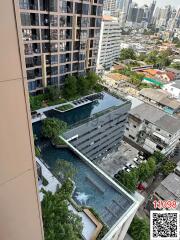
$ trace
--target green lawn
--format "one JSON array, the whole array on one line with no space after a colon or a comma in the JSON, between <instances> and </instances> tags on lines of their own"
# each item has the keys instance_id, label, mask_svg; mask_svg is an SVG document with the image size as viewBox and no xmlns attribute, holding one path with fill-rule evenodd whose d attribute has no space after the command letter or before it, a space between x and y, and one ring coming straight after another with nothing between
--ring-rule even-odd
<instances>
[{"instance_id":1,"label":"green lawn","mask_svg":"<svg viewBox=\"0 0 180 240\"><path fill-rule=\"evenodd\" d=\"M71 104L65 104L67 105L63 105L56 108L61 111L65 111L69 110L73 108L73 105Z\"/></svg>"}]
</instances>

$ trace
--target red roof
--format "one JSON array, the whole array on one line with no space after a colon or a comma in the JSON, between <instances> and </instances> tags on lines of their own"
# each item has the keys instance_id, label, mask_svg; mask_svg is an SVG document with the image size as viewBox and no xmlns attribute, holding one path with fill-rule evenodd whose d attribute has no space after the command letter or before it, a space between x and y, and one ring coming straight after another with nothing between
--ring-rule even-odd
<instances>
[{"instance_id":1,"label":"red roof","mask_svg":"<svg viewBox=\"0 0 180 240\"><path fill-rule=\"evenodd\" d=\"M165 74L169 77L170 81L173 81L175 78L175 74L172 72L168 72Z\"/></svg>"}]
</instances>

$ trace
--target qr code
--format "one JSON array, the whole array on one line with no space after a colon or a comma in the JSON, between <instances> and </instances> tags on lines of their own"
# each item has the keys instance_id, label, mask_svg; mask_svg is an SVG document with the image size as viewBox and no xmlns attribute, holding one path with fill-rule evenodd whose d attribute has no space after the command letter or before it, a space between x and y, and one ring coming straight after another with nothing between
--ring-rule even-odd
<instances>
[{"instance_id":1,"label":"qr code","mask_svg":"<svg viewBox=\"0 0 180 240\"><path fill-rule=\"evenodd\" d=\"M150 218L150 230L151 228L150 235L150 239L153 240L178 240L180 239L179 232L180 231L179 226L180 219L179 218L179 211L162 211L158 210L160 211L151 211Z\"/></svg>"}]
</instances>

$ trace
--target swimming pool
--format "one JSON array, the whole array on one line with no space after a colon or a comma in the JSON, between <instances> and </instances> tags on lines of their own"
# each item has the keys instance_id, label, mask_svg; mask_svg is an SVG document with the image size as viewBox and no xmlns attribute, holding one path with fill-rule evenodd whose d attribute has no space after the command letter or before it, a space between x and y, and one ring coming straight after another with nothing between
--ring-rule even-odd
<instances>
[{"instance_id":1,"label":"swimming pool","mask_svg":"<svg viewBox=\"0 0 180 240\"><path fill-rule=\"evenodd\" d=\"M71 163L76 168L77 172L73 180L74 180L76 187L75 191L73 195L73 199L79 204L83 206L87 205L88 206L94 208L104 222L111 228L116 222L128 209L133 203L133 200L128 197L125 193L118 191L112 186L108 183L93 169L77 156L72 150L68 149L59 149L55 148L48 142L42 146L42 158L50 168L53 172L53 170L57 161L65 160Z\"/></svg>"}]
</instances>

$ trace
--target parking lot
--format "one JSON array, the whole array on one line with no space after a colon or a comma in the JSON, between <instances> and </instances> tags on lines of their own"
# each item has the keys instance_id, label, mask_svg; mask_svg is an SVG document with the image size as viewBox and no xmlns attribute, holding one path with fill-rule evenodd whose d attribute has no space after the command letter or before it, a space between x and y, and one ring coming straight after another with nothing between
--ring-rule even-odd
<instances>
[{"instance_id":1,"label":"parking lot","mask_svg":"<svg viewBox=\"0 0 180 240\"><path fill-rule=\"evenodd\" d=\"M139 151L127 143L123 141L120 147L117 149L119 150L110 154L109 154L103 159L98 164L102 169L113 177L114 175L115 174L124 167L124 164L128 164L127 163L135 165L133 159L137 156L138 152Z\"/></svg>"}]
</instances>

